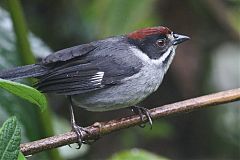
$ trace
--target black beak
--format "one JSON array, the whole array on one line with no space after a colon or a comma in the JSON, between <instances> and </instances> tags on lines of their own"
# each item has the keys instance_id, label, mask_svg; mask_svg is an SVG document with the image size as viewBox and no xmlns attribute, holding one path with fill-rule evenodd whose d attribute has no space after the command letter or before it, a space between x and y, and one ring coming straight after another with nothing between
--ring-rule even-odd
<instances>
[{"instance_id":1,"label":"black beak","mask_svg":"<svg viewBox=\"0 0 240 160\"><path fill-rule=\"evenodd\" d=\"M174 34L173 37L174 35L173 45L177 45L185 41L190 39L190 37L184 35Z\"/></svg>"}]
</instances>

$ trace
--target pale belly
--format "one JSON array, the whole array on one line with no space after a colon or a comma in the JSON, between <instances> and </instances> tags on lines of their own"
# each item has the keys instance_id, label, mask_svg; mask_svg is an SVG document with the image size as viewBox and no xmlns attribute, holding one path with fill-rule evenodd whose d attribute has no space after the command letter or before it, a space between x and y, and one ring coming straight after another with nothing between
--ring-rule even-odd
<instances>
[{"instance_id":1,"label":"pale belly","mask_svg":"<svg viewBox=\"0 0 240 160\"><path fill-rule=\"evenodd\" d=\"M159 73L161 72L151 72L154 71L159 71L154 69L153 69L149 73L149 68L146 68L141 74L137 74L132 77L125 79L123 83L119 85L115 85L105 89L99 90L94 91L89 93L73 96L73 100L76 105L90 111L103 111L114 110L127 107L132 106L137 104L146 98L148 95L157 90L162 81L163 77L164 76Z\"/></svg>"}]
</instances>

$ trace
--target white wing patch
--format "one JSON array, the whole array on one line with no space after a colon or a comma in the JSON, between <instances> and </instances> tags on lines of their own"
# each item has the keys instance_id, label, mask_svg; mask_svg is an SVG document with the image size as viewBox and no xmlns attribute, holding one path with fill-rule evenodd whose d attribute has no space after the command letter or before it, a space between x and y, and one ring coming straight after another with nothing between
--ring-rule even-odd
<instances>
[{"instance_id":1,"label":"white wing patch","mask_svg":"<svg viewBox=\"0 0 240 160\"><path fill-rule=\"evenodd\" d=\"M104 72L97 72L94 76L93 75L91 79L90 79L93 84L94 82L94 85L101 85L102 80L104 75Z\"/></svg>"}]
</instances>

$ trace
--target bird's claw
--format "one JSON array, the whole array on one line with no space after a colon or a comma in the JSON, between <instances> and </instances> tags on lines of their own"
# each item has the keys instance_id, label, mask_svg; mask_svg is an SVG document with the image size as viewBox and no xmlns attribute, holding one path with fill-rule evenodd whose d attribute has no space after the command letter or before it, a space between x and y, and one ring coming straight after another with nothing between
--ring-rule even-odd
<instances>
[{"instance_id":1,"label":"bird's claw","mask_svg":"<svg viewBox=\"0 0 240 160\"><path fill-rule=\"evenodd\" d=\"M147 118L148 122L150 125L150 129L152 129L152 124L153 124L151 115L148 109L144 108L145 107L136 106L132 106L131 108L134 113L139 115L141 119L142 122L144 122L144 114ZM142 128L146 127L145 126L145 124L140 124L139 126Z\"/></svg>"},{"instance_id":2,"label":"bird's claw","mask_svg":"<svg viewBox=\"0 0 240 160\"><path fill-rule=\"evenodd\" d=\"M78 142L77 141L78 145L77 149L80 149L83 143L84 144L91 144L92 142L88 140L81 140L83 139L84 131L87 134L91 134L88 130L84 128L77 125L75 121L73 107L74 103L73 105L72 97L70 96L68 96L68 98L70 102L70 107L71 121L72 131L73 131L77 134ZM69 146L71 147L70 144Z\"/></svg>"},{"instance_id":3,"label":"bird's claw","mask_svg":"<svg viewBox=\"0 0 240 160\"><path fill-rule=\"evenodd\" d=\"M86 140L84 140L82 139L84 134L84 132L88 134L90 134L90 132L84 128L79 126L75 123L73 123L72 126L72 131L73 131L77 134L78 142L77 141L78 147L75 149L80 149L83 143L84 144L90 144L90 142ZM71 147L70 144L69 146Z\"/></svg>"}]
</instances>

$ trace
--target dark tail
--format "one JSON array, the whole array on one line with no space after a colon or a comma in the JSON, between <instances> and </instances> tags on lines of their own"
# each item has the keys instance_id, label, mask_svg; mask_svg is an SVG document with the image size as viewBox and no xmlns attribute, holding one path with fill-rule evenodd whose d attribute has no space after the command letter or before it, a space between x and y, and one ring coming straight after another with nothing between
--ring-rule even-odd
<instances>
[{"instance_id":1,"label":"dark tail","mask_svg":"<svg viewBox=\"0 0 240 160\"><path fill-rule=\"evenodd\" d=\"M9 80L13 80L25 78L32 77L38 77L43 75L47 72L47 68L40 66L42 65L35 64L30 65L22 66L7 70L3 71L0 71L0 78Z\"/></svg>"}]
</instances>

